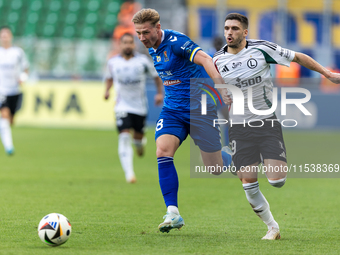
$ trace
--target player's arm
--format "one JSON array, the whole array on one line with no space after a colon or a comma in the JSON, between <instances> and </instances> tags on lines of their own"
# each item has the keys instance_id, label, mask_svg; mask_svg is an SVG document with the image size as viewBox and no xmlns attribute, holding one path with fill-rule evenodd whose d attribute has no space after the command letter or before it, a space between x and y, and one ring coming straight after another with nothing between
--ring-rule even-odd
<instances>
[{"instance_id":1,"label":"player's arm","mask_svg":"<svg viewBox=\"0 0 340 255\"><path fill-rule=\"evenodd\" d=\"M26 82L27 81L29 76L28 77L29 69L29 63L26 55L24 51L22 49L21 51L21 55L22 53L20 65L22 70L19 76L19 84L22 85L22 83Z\"/></svg>"},{"instance_id":2,"label":"player's arm","mask_svg":"<svg viewBox=\"0 0 340 255\"><path fill-rule=\"evenodd\" d=\"M106 88L104 96L105 100L109 99L110 95L110 90L113 85L113 78L106 78Z\"/></svg>"},{"instance_id":3,"label":"player's arm","mask_svg":"<svg viewBox=\"0 0 340 255\"><path fill-rule=\"evenodd\" d=\"M340 84L340 74L338 73L334 73L327 69L321 65L319 63L309 56L305 54L298 52L296 52L293 61L311 70L318 72L323 75L328 79L334 83Z\"/></svg>"},{"instance_id":4,"label":"player's arm","mask_svg":"<svg viewBox=\"0 0 340 255\"><path fill-rule=\"evenodd\" d=\"M113 85L113 69L112 62L109 60L107 64L104 77L105 77L105 88L104 99L107 100L109 99L110 95L110 90Z\"/></svg>"},{"instance_id":5,"label":"player's arm","mask_svg":"<svg viewBox=\"0 0 340 255\"><path fill-rule=\"evenodd\" d=\"M23 83L27 81L29 76L28 77L29 70L27 67L26 69L22 71L19 77L19 84L22 85L22 83Z\"/></svg>"},{"instance_id":6,"label":"player's arm","mask_svg":"<svg viewBox=\"0 0 340 255\"><path fill-rule=\"evenodd\" d=\"M155 85L156 85L157 93L154 98L155 104L156 106L157 104L157 106L162 104L163 102L163 84L161 78L157 76L158 77L154 77Z\"/></svg>"},{"instance_id":7,"label":"player's arm","mask_svg":"<svg viewBox=\"0 0 340 255\"><path fill-rule=\"evenodd\" d=\"M223 79L216 69L214 65L211 57L203 51L201 50L196 53L196 54L193 61L194 63L204 67L205 70L208 74L213 80L215 84L225 84L224 80ZM232 103L231 97L228 94L228 90L226 89L218 89L221 95L224 102L224 103L228 105Z\"/></svg>"}]
</instances>

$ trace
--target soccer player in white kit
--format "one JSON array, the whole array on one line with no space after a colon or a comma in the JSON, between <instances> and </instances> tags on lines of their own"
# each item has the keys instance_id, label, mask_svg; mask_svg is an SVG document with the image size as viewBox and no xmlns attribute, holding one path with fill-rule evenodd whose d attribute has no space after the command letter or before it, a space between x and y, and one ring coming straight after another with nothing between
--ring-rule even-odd
<instances>
[{"instance_id":1,"label":"soccer player in white kit","mask_svg":"<svg viewBox=\"0 0 340 255\"><path fill-rule=\"evenodd\" d=\"M225 18L224 34L227 44L213 56L213 62L227 84L236 86L242 90L246 103L248 99L248 87L252 88L252 99L254 108L258 110L266 110L271 109L273 83L270 79L270 64L278 64L289 66L292 61L323 75L334 83L340 83L340 77L338 73L333 73L322 66L309 56L283 48L276 44L267 41L246 39L248 32L248 18L240 14L232 13ZM287 166L285 145L283 139L281 125L276 119L275 113L258 116L250 111L247 104L244 104L244 115L233 115L231 109L229 122L233 123L229 131L230 144L234 154L232 158L239 178L242 182L246 196L253 210L268 227L268 233L261 239L266 240L280 239L279 225L274 219L267 201L259 189L257 178L258 165L263 160L264 166L281 167ZM285 183L287 173L283 171L275 172L266 172L269 183L274 187L281 188ZM257 120L248 125L244 124L251 120ZM257 169L247 172L241 169Z\"/></svg>"},{"instance_id":2,"label":"soccer player in white kit","mask_svg":"<svg viewBox=\"0 0 340 255\"><path fill-rule=\"evenodd\" d=\"M0 122L0 137L6 152L9 156L14 153L14 149L11 128L15 113L20 109L22 101L22 95L20 87L21 83L27 80L28 74L27 76L29 65L25 53L21 48L12 46L12 42L13 36L10 27L0 27L0 32L0 106L1 117Z\"/></svg>"},{"instance_id":3,"label":"soccer player in white kit","mask_svg":"<svg viewBox=\"0 0 340 255\"><path fill-rule=\"evenodd\" d=\"M142 156L144 152L144 146L143 141L145 122L148 110L145 84L147 75L153 76L157 89L157 93L155 96L155 104L160 105L163 101L163 85L152 63L145 55L135 52L135 44L133 34L126 33L121 37L120 42L121 54L109 59L107 66L105 99L109 98L110 94L109 89L114 85L116 100L115 111L117 128L119 132L118 153L122 167L125 173L126 181L130 183L137 182L133 168L133 150L131 144L135 145L138 156ZM131 140L130 129L134 129L133 140Z\"/></svg>"}]
</instances>

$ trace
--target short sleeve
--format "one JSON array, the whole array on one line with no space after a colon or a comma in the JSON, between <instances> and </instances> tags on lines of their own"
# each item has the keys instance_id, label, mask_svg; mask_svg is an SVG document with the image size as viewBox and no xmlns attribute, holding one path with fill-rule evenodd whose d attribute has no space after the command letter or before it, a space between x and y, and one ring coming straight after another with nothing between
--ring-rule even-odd
<instances>
[{"instance_id":1,"label":"short sleeve","mask_svg":"<svg viewBox=\"0 0 340 255\"><path fill-rule=\"evenodd\" d=\"M266 62L270 64L278 64L282 65L287 66L289 67L295 56L295 52L291 50L283 48L280 46L276 44L265 41L262 41L264 42L259 45L255 47L263 53L265 57Z\"/></svg>"},{"instance_id":2,"label":"short sleeve","mask_svg":"<svg viewBox=\"0 0 340 255\"><path fill-rule=\"evenodd\" d=\"M194 58L196 54L201 48L188 37L183 34L179 34L181 35L176 35L170 36L172 37L168 39L172 44L171 43L171 48L174 54L178 56L186 59L192 62L193 62Z\"/></svg>"},{"instance_id":3,"label":"short sleeve","mask_svg":"<svg viewBox=\"0 0 340 255\"><path fill-rule=\"evenodd\" d=\"M26 55L24 51L21 48L21 52L20 65L22 70L25 70L29 68L29 63Z\"/></svg>"}]
</instances>

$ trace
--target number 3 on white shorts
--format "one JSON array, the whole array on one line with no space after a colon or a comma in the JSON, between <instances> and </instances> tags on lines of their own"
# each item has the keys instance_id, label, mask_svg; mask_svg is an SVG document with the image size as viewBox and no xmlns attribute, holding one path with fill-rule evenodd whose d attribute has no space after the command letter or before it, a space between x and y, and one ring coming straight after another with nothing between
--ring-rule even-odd
<instances>
[{"instance_id":1,"label":"number 3 on white shorts","mask_svg":"<svg viewBox=\"0 0 340 255\"><path fill-rule=\"evenodd\" d=\"M162 129L163 127L163 119L159 119L156 126L156 131L158 131Z\"/></svg>"}]
</instances>

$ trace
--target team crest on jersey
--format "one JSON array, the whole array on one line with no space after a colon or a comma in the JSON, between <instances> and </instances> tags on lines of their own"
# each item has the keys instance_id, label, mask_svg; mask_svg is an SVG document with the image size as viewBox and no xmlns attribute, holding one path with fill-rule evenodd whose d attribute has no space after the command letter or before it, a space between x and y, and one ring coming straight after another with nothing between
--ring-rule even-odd
<instances>
[{"instance_id":1,"label":"team crest on jersey","mask_svg":"<svg viewBox=\"0 0 340 255\"><path fill-rule=\"evenodd\" d=\"M251 69L252 69L256 68L258 63L257 63L256 59L252 58L250 58L247 62L247 66Z\"/></svg>"},{"instance_id":2,"label":"team crest on jersey","mask_svg":"<svg viewBox=\"0 0 340 255\"><path fill-rule=\"evenodd\" d=\"M169 60L169 59L167 55L167 51L164 51L164 62L170 61Z\"/></svg>"},{"instance_id":3,"label":"team crest on jersey","mask_svg":"<svg viewBox=\"0 0 340 255\"><path fill-rule=\"evenodd\" d=\"M160 62L161 61L161 57L160 56L156 56L157 58L157 62Z\"/></svg>"}]
</instances>

